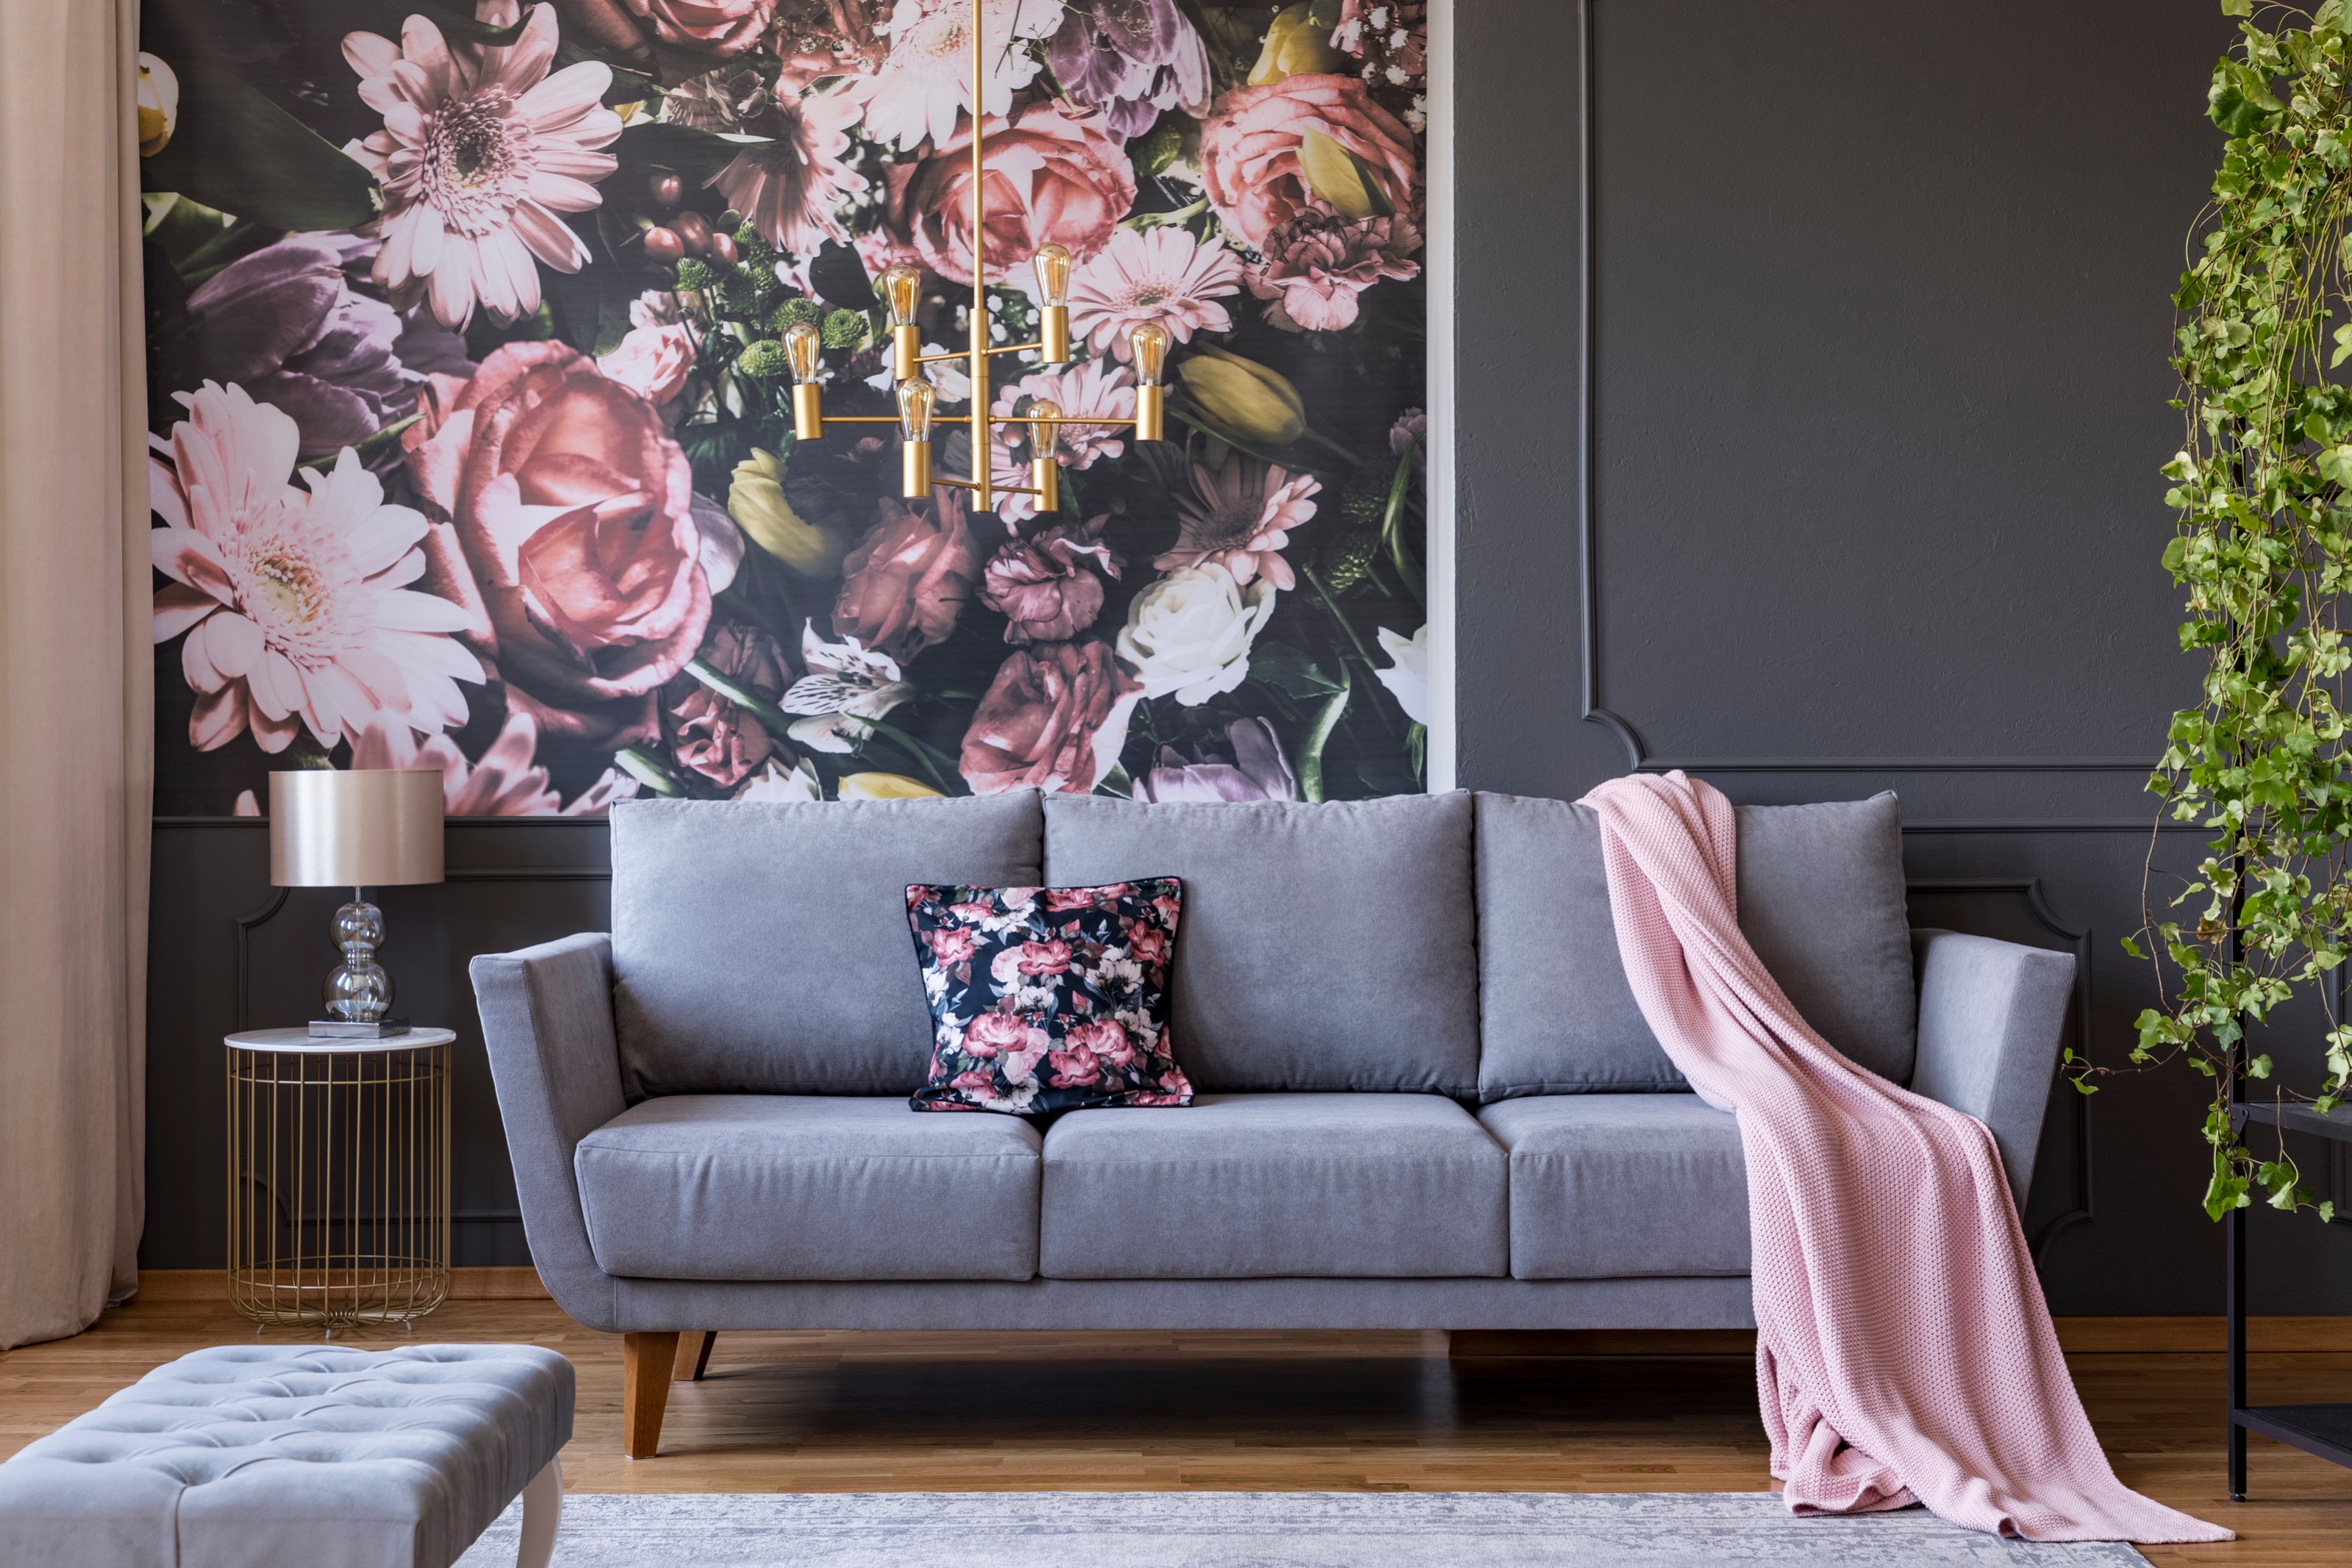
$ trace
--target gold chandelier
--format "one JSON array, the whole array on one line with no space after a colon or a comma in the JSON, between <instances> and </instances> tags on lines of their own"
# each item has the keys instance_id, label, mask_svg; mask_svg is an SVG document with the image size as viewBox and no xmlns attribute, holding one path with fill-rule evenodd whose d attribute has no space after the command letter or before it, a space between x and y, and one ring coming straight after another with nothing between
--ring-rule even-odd
<instances>
[{"instance_id":1,"label":"gold chandelier","mask_svg":"<svg viewBox=\"0 0 2352 1568\"><path fill-rule=\"evenodd\" d=\"M1072 258L1066 247L1050 242L1037 248L1032 258L1041 305L1038 340L992 347L984 277L984 71L982 0L970 0L971 61L971 294L967 350L924 354L915 317L920 292L920 271L903 261L886 269L875 286L890 317L898 415L831 415L834 423L898 423L902 439L902 497L927 498L935 484L974 492L974 510L991 511L999 495L1028 495L1040 513L1059 510L1059 467L1054 455L1063 423L1131 426L1139 440L1163 440L1165 392L1162 382L1170 333L1157 319L1137 323L1128 334L1138 380L1134 416L1070 418L1052 401L1033 400L1026 414L990 415L988 362L992 356L1036 350L1045 365L1064 365L1071 361L1068 299ZM934 475L930 459L936 392L922 365L960 361L971 384L971 478ZM819 381L823 343L818 327L803 320L783 333L782 342L793 380L793 401L795 440L821 440L826 422ZM1026 426L1031 455L1029 486L995 485L991 455L992 425Z\"/></svg>"}]
</instances>

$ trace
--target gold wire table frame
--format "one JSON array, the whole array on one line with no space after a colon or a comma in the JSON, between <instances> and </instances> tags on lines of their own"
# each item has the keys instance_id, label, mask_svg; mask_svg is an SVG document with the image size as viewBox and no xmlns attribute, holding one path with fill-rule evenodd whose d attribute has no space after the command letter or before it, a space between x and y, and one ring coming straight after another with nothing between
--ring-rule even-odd
<instances>
[{"instance_id":1,"label":"gold wire table frame","mask_svg":"<svg viewBox=\"0 0 2352 1568\"><path fill-rule=\"evenodd\" d=\"M379 1041L313 1039L302 1029L250 1030L226 1037L228 1281L236 1310L260 1325L319 1327L328 1333L363 1323L412 1324L445 1300L450 1281L450 1030L421 1030Z\"/></svg>"}]
</instances>

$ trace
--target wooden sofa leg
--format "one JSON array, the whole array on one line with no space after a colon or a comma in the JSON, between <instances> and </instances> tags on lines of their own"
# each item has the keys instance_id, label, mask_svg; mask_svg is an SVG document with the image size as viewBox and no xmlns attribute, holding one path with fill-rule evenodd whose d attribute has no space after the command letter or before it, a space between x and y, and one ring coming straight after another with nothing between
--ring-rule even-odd
<instances>
[{"instance_id":1,"label":"wooden sofa leg","mask_svg":"<svg viewBox=\"0 0 2352 1568\"><path fill-rule=\"evenodd\" d=\"M677 1362L678 1333L629 1333L625 1337L624 1435L625 1454L632 1459L653 1457L656 1451L671 1379Z\"/></svg>"},{"instance_id":2,"label":"wooden sofa leg","mask_svg":"<svg viewBox=\"0 0 2352 1568\"><path fill-rule=\"evenodd\" d=\"M705 1376L716 1338L713 1330L680 1333L673 1377L673 1381L699 1381Z\"/></svg>"}]
</instances>

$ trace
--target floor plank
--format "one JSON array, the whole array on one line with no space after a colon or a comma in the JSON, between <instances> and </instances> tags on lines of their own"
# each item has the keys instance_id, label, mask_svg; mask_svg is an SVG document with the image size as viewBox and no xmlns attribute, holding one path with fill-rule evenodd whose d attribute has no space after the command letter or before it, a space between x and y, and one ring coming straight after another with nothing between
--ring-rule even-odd
<instances>
[{"instance_id":1,"label":"floor plank","mask_svg":"<svg viewBox=\"0 0 2352 1568\"><path fill-rule=\"evenodd\" d=\"M578 1327L546 1300L453 1300L425 1322L417 1337L446 1341L523 1340L560 1349L580 1368L581 1412L564 1468L571 1490L598 1492L1229 1489L1331 1490L1735 1490L1769 1487L1749 1362L1741 1354L1600 1354L1449 1360L1445 1335L1431 1333L722 1333L705 1381L673 1385L659 1458L634 1462L621 1457L622 1340ZM2221 1357L2209 1353L2089 1352L2069 1356L2087 1406L2124 1479L2170 1503L2239 1530L2236 1543L2147 1550L2156 1563L2308 1568L2352 1563L2352 1473L2261 1438L2252 1440L2252 1502L2231 1504L2222 1492ZM0 1457L12 1452L161 1363L204 1343L250 1343L257 1335L222 1300L192 1291L137 1301L79 1336L0 1354ZM2253 1357L2258 1401L2352 1400L2352 1352L2312 1351ZM375 1348L406 1337L380 1332L350 1342Z\"/></svg>"}]
</instances>

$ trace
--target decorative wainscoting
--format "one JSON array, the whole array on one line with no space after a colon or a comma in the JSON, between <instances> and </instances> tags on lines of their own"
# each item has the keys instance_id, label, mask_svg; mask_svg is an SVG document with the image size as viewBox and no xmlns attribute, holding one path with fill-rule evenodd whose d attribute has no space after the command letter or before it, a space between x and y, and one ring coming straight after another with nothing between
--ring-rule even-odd
<instances>
[{"instance_id":1,"label":"decorative wainscoting","mask_svg":"<svg viewBox=\"0 0 2352 1568\"><path fill-rule=\"evenodd\" d=\"M160 819L154 837L148 1070L148 1219L142 1264L157 1268L215 1268L224 1255L225 1139L221 1036L236 1029L296 1024L316 1014L320 988L335 959L326 923L345 894L331 889L276 889L268 886L267 827L257 819ZM444 884L379 889L390 936L382 956L398 983L396 1011L416 1022L455 1029L453 1260L463 1266L523 1265L530 1261L466 966L473 956L608 926L609 857L606 827L597 821L452 820Z\"/></svg>"}]
</instances>

